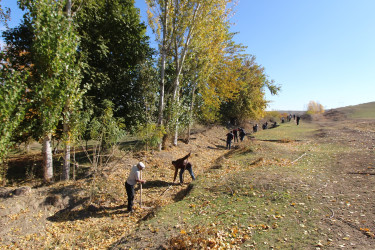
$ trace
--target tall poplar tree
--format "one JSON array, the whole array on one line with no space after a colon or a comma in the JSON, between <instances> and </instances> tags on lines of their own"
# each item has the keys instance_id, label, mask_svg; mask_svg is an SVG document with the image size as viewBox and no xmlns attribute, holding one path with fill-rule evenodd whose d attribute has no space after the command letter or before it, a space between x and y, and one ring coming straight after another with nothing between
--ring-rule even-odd
<instances>
[{"instance_id":1,"label":"tall poplar tree","mask_svg":"<svg viewBox=\"0 0 375 250\"><path fill-rule=\"evenodd\" d=\"M63 10L65 6L63 2L51 0L39 0L35 1L28 1L25 5L29 10L29 17L32 25L34 36L32 47L34 61L38 79L35 79L37 83L32 91L36 91L35 100L39 105L39 114L42 126L44 179L47 183L53 180L53 165L51 145L51 139L66 103L71 100L72 95L76 90L77 82L79 78L79 71L76 65L76 54L78 43L78 37Z\"/></svg>"},{"instance_id":2,"label":"tall poplar tree","mask_svg":"<svg viewBox=\"0 0 375 250\"><path fill-rule=\"evenodd\" d=\"M211 20L226 22L230 12L227 7L232 3L232 0L216 0L210 1L188 0L147 0L149 8L148 13L149 23L157 37L159 44L161 66L160 92L158 124L162 126L165 105L164 101L165 95L165 63L168 56L172 58L175 70L173 77L169 103L173 106L168 110L178 110L179 106L181 75L184 67L186 56L188 52L193 53L194 47L205 46L203 41L200 45L198 39L200 38L199 34L205 33L216 23ZM171 114L170 112L167 122L172 120L177 121L175 125L173 144L177 146L178 129L178 114ZM196 44L193 48L192 44Z\"/></svg>"}]
</instances>

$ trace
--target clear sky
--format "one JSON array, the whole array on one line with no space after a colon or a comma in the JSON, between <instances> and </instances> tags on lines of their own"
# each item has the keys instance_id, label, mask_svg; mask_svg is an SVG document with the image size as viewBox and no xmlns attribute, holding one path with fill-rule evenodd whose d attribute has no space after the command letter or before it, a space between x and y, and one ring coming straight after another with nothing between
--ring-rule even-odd
<instances>
[{"instance_id":1,"label":"clear sky","mask_svg":"<svg viewBox=\"0 0 375 250\"><path fill-rule=\"evenodd\" d=\"M320 103L327 109L375 101L375 0L240 0L236 8L236 13L232 20L235 24L231 30L238 33L235 37L236 42L241 43L247 47L247 53L255 55L258 63L265 67L267 75L283 88L277 96L272 96L267 93L267 97L271 102L267 110L305 110L309 101L315 101ZM22 16L16 6L16 0L2 0L2 4L12 8L12 21L9 26L14 27ZM143 0L136 0L136 7L140 8L142 20L146 21L146 6ZM156 44L152 41L152 46Z\"/></svg>"}]
</instances>

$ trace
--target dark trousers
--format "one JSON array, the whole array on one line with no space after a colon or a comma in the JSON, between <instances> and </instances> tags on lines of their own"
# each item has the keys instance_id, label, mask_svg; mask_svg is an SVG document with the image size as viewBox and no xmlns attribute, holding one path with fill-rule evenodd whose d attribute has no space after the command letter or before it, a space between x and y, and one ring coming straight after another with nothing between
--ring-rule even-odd
<instances>
[{"instance_id":1,"label":"dark trousers","mask_svg":"<svg viewBox=\"0 0 375 250\"><path fill-rule=\"evenodd\" d=\"M128 200L128 204L127 208L129 212L132 211L133 211L134 196L135 192L134 189L134 185L131 185L126 182L125 181L126 194L127 192Z\"/></svg>"},{"instance_id":2,"label":"dark trousers","mask_svg":"<svg viewBox=\"0 0 375 250\"><path fill-rule=\"evenodd\" d=\"M195 181L195 177L194 174L192 170L192 166L189 162L186 167L186 171L187 169L190 174L193 181L194 179ZM181 168L180 172L179 173L180 183L183 183L183 174L185 170L185 168Z\"/></svg>"},{"instance_id":3,"label":"dark trousers","mask_svg":"<svg viewBox=\"0 0 375 250\"><path fill-rule=\"evenodd\" d=\"M231 149L231 140L229 141L227 140L226 148L229 149Z\"/></svg>"}]
</instances>

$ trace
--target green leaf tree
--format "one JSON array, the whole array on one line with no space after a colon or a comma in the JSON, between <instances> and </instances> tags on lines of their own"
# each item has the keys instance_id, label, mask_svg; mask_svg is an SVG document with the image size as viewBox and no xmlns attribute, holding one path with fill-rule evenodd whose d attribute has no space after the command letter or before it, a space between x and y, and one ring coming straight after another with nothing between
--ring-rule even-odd
<instances>
[{"instance_id":1,"label":"green leaf tree","mask_svg":"<svg viewBox=\"0 0 375 250\"><path fill-rule=\"evenodd\" d=\"M53 175L53 165L51 145L51 138L61 117L62 112L67 103L70 102L74 91L76 91L77 80L79 77L79 72L75 66L76 62L76 54L78 42L78 38L67 16L63 10L65 6L63 2L50 0L39 0L24 3L29 11L28 16L32 25L34 37L32 47L33 62L35 63L35 69L37 73L35 89L35 100L39 105L38 111L41 122L41 129L43 136L43 154L44 180L48 182L52 181Z\"/></svg>"},{"instance_id":2,"label":"green leaf tree","mask_svg":"<svg viewBox=\"0 0 375 250\"><path fill-rule=\"evenodd\" d=\"M139 104L143 99L142 88L138 82L140 70L138 66L151 59L153 51L149 46L149 39L146 35L146 25L140 21L139 9L135 8L133 0L90 0L82 2L81 8L74 17L75 22L78 26L78 30L81 40L79 47L80 54L83 62L83 71L82 88L87 85L88 89L84 96L85 102L85 107L94 106L94 115L99 114L102 107L103 100L110 100L114 105L114 116L126 118L127 128L137 124L139 116L142 112Z\"/></svg>"},{"instance_id":3,"label":"green leaf tree","mask_svg":"<svg viewBox=\"0 0 375 250\"><path fill-rule=\"evenodd\" d=\"M9 67L9 62L5 56L4 52L1 52L0 79L0 182L5 182L6 167L5 165L6 157L13 144L12 138L19 125L24 118L25 114L26 104L25 95L27 90L25 82L26 82L27 75L19 72Z\"/></svg>"}]
</instances>

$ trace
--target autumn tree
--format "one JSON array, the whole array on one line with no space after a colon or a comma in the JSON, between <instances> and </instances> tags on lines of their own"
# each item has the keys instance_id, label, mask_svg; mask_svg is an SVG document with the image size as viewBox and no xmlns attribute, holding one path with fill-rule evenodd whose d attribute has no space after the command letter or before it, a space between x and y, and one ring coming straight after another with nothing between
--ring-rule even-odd
<instances>
[{"instance_id":1,"label":"autumn tree","mask_svg":"<svg viewBox=\"0 0 375 250\"><path fill-rule=\"evenodd\" d=\"M160 59L160 92L158 122L159 126L163 126L163 120L167 122L175 121L175 124L169 127L174 127L174 135L173 144L177 145L178 127L178 116L181 82L184 82L181 78L184 67L187 54L194 55L194 50L205 44L199 45L201 34L208 34L209 29L221 21L226 21L222 12L228 13L228 6L233 1L227 0L204 1L188 0L147 0L149 8L149 23L157 37L159 43ZM165 90L165 75L166 63L169 59L173 64L174 71L172 75L172 85L166 95ZM165 103L168 103L173 106L167 109L175 112L168 114L167 119L164 119ZM171 99L165 101L166 96Z\"/></svg>"},{"instance_id":2,"label":"autumn tree","mask_svg":"<svg viewBox=\"0 0 375 250\"><path fill-rule=\"evenodd\" d=\"M310 101L307 108L307 113L310 114L320 114L324 113L325 110L324 109L323 105L318 102L312 101Z\"/></svg>"},{"instance_id":3,"label":"autumn tree","mask_svg":"<svg viewBox=\"0 0 375 250\"><path fill-rule=\"evenodd\" d=\"M265 98L265 90L268 89L273 96L279 91L280 87L275 84L273 80L269 80L264 68L255 62L255 56L250 56L243 59L241 67L238 72L239 72L238 82L240 87L238 93L235 94L234 98L228 100L221 103L220 110L222 119L226 120L235 120L241 122L250 119L259 119L263 117L268 102Z\"/></svg>"}]
</instances>

